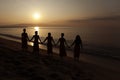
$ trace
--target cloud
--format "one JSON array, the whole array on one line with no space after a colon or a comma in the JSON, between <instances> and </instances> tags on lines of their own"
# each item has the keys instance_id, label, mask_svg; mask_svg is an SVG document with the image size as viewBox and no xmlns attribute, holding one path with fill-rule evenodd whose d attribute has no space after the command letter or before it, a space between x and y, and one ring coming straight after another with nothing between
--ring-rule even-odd
<instances>
[{"instance_id":1,"label":"cloud","mask_svg":"<svg viewBox=\"0 0 120 80\"><path fill-rule=\"evenodd\" d=\"M87 21L116 21L120 20L120 14L119 16L115 16L103 17L99 17L86 19L78 19L68 20L68 22L77 23Z\"/></svg>"},{"instance_id":2,"label":"cloud","mask_svg":"<svg viewBox=\"0 0 120 80\"><path fill-rule=\"evenodd\" d=\"M120 16L109 16L111 17L107 17L95 18L90 19L92 20L120 20Z\"/></svg>"}]
</instances>

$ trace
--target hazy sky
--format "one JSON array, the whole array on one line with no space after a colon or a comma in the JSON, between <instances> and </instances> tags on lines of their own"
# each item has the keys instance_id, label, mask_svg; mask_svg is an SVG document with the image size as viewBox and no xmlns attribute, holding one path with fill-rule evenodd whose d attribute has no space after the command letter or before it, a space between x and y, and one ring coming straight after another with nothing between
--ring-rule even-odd
<instances>
[{"instance_id":1,"label":"hazy sky","mask_svg":"<svg viewBox=\"0 0 120 80\"><path fill-rule=\"evenodd\" d=\"M81 20L94 19L98 18L97 19L101 18L108 17L120 16L120 0L0 0L0 24L14 24L27 23L44 22L58 21L69 20ZM32 18L34 17L32 17L35 12L37 12L41 14L42 18L37 21Z\"/></svg>"}]
</instances>

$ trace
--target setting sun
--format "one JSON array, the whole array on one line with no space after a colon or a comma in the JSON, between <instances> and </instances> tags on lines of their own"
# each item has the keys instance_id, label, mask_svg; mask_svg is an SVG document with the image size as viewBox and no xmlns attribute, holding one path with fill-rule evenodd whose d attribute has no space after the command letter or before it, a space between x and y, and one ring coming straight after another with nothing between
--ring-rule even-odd
<instances>
[{"instance_id":1,"label":"setting sun","mask_svg":"<svg viewBox=\"0 0 120 80\"><path fill-rule=\"evenodd\" d=\"M33 16L34 19L37 20L42 17L41 16L39 13L34 13Z\"/></svg>"}]
</instances>

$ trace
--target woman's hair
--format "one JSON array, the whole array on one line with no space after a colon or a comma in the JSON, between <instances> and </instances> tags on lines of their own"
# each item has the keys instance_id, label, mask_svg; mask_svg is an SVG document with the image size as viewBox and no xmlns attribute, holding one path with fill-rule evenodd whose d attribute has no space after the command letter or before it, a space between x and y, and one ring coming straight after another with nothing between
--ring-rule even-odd
<instances>
[{"instance_id":1,"label":"woman's hair","mask_svg":"<svg viewBox=\"0 0 120 80\"><path fill-rule=\"evenodd\" d=\"M81 39L79 35L77 35L75 39L75 43L78 44L82 43L81 42Z\"/></svg>"}]
</instances>

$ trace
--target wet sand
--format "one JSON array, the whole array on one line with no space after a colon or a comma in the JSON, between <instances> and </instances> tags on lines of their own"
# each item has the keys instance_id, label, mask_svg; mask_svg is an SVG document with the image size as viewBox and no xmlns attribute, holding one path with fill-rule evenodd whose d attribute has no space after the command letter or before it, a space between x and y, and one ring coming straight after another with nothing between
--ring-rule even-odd
<instances>
[{"instance_id":1,"label":"wet sand","mask_svg":"<svg viewBox=\"0 0 120 80\"><path fill-rule=\"evenodd\" d=\"M109 69L104 59L98 58L98 57L85 54L82 54L79 62L75 62L71 57L66 57L63 59L62 59L57 55L59 54L54 54L53 57L48 57L46 53L46 50L40 50L41 55L39 56L35 56L32 52L32 48L30 45L27 52L23 52L21 49L21 44L17 42L0 38L0 76L0 80L118 80L120 79L119 74L120 74L119 67L116 67L116 69L109 67ZM112 60L109 62L113 61L113 65L109 64L112 66L118 63L114 63L117 62ZM99 65L96 63L100 63ZM103 63L104 61L104 65Z\"/></svg>"}]
</instances>

